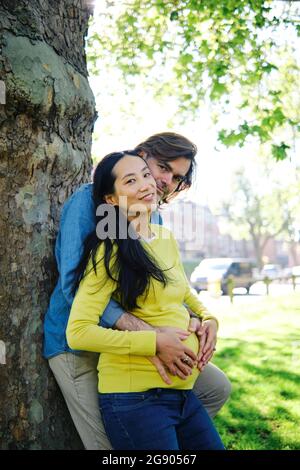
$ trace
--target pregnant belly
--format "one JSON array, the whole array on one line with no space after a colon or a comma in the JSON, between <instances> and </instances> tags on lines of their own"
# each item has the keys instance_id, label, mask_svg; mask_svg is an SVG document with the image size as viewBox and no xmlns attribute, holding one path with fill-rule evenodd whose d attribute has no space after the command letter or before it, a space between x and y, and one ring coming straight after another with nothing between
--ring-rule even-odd
<instances>
[{"instance_id":1,"label":"pregnant belly","mask_svg":"<svg viewBox=\"0 0 300 470\"><path fill-rule=\"evenodd\" d=\"M197 335L194 333L192 333L184 342L184 344L188 347L196 354L198 354L199 346L199 341Z\"/></svg>"}]
</instances>

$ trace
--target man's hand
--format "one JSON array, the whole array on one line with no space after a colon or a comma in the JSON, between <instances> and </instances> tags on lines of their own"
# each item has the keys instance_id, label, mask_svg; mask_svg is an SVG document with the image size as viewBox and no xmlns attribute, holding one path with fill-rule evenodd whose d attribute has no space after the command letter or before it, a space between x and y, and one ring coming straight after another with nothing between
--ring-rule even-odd
<instances>
[{"instance_id":1,"label":"man's hand","mask_svg":"<svg viewBox=\"0 0 300 470\"><path fill-rule=\"evenodd\" d=\"M190 320L188 331L197 334L201 329L202 323L200 319L200 318L191 317Z\"/></svg>"},{"instance_id":2,"label":"man's hand","mask_svg":"<svg viewBox=\"0 0 300 470\"><path fill-rule=\"evenodd\" d=\"M200 344L199 351L197 359L197 365L200 372L211 359L214 353L217 340L217 330L218 328L216 320L210 319L202 322L201 328L196 331L197 335L198 335Z\"/></svg>"},{"instance_id":3,"label":"man's hand","mask_svg":"<svg viewBox=\"0 0 300 470\"><path fill-rule=\"evenodd\" d=\"M184 380L188 376L192 373L192 369L197 363L197 357L192 350L183 344L176 333L174 333L174 328L168 328L169 332L157 332L156 345L156 353L159 358L168 369L172 375L177 376ZM180 334L187 333L187 337L190 333L181 330Z\"/></svg>"},{"instance_id":4,"label":"man's hand","mask_svg":"<svg viewBox=\"0 0 300 470\"><path fill-rule=\"evenodd\" d=\"M197 358L197 367L201 372L204 368L206 364L202 363L201 360L202 355L204 346L205 346L207 338L207 334L206 334L204 329L203 329L201 320L199 318L191 317L190 320L188 331L195 333L198 337L199 341L199 348Z\"/></svg>"}]
</instances>

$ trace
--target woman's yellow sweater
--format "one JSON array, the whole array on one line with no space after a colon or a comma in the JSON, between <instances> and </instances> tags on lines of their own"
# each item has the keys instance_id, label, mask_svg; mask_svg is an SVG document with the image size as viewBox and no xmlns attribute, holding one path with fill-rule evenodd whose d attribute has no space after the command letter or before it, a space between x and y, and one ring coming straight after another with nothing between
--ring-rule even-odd
<instances>
[{"instance_id":1,"label":"woman's yellow sweater","mask_svg":"<svg viewBox=\"0 0 300 470\"><path fill-rule=\"evenodd\" d=\"M67 339L71 349L92 351L101 353L98 364L99 376L98 390L103 393L138 392L154 388L191 389L199 373L198 369L194 366L193 373L185 380L170 375L173 385L168 385L162 380L155 367L146 357L156 355L156 331L120 331L99 327L99 320L116 288L116 283L107 276L103 261L104 245L101 243L96 257L97 263L97 276L90 261L87 267L85 276L81 282L73 303L67 328ZM138 298L138 304L142 307L131 311L135 316L155 327L172 326L187 330L189 325L190 317L184 303L202 319L210 317L196 295L192 293L181 262L177 244L171 232L164 227L157 225L151 225L151 229L156 237L150 241L141 241L162 268L167 269L166 274L170 280L165 287L158 281L151 279L148 295L143 295ZM192 333L184 343L197 354L199 345L198 338Z\"/></svg>"}]
</instances>

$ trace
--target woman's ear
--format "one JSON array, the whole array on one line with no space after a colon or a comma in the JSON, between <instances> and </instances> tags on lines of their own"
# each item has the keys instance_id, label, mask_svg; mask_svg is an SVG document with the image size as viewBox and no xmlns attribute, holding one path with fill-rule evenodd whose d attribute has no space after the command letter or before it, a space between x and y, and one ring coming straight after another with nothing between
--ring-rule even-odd
<instances>
[{"instance_id":1,"label":"woman's ear","mask_svg":"<svg viewBox=\"0 0 300 470\"><path fill-rule=\"evenodd\" d=\"M118 204L117 203L115 199L115 197L112 193L111 195L106 195L105 194L104 199L106 203L114 206Z\"/></svg>"}]
</instances>

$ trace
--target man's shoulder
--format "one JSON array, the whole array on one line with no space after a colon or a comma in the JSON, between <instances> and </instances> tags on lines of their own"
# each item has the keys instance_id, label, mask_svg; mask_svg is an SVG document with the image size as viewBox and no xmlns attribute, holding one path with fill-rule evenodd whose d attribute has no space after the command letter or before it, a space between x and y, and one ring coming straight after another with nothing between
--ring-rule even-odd
<instances>
[{"instance_id":1,"label":"man's shoulder","mask_svg":"<svg viewBox=\"0 0 300 470\"><path fill-rule=\"evenodd\" d=\"M69 198L67 201L87 198L91 198L92 196L93 183L86 183L84 184L83 184L78 188L73 193Z\"/></svg>"},{"instance_id":2,"label":"man's shoulder","mask_svg":"<svg viewBox=\"0 0 300 470\"><path fill-rule=\"evenodd\" d=\"M163 220L161 215L159 211L158 210L154 211L151 215L151 224L154 224L163 225Z\"/></svg>"},{"instance_id":3,"label":"man's shoulder","mask_svg":"<svg viewBox=\"0 0 300 470\"><path fill-rule=\"evenodd\" d=\"M93 186L92 183L88 183L82 185L68 198L64 204L63 209L63 213L71 208L71 207L92 206L93 204L92 190Z\"/></svg>"}]
</instances>

